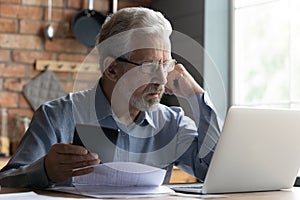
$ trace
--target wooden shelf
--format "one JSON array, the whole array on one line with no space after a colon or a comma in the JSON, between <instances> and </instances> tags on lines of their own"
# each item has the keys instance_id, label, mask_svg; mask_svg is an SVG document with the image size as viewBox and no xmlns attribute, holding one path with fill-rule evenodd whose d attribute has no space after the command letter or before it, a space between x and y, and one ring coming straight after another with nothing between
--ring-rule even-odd
<instances>
[{"instance_id":1,"label":"wooden shelf","mask_svg":"<svg viewBox=\"0 0 300 200\"><path fill-rule=\"evenodd\" d=\"M36 70L43 71L47 69L52 71L63 72L76 72L81 71L94 73L95 72L99 72L99 64L80 62L73 62L63 61L43 60L37 60L35 64L35 66Z\"/></svg>"}]
</instances>

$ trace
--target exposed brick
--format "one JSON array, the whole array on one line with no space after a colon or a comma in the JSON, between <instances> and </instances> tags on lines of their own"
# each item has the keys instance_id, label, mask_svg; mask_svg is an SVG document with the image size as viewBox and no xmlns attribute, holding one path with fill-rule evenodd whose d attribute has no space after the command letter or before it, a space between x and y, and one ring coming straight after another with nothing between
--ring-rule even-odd
<instances>
[{"instance_id":1,"label":"exposed brick","mask_svg":"<svg viewBox=\"0 0 300 200\"><path fill-rule=\"evenodd\" d=\"M25 97L24 95L20 95L20 101L19 106L20 108L24 108L31 109L31 107L29 103Z\"/></svg>"},{"instance_id":2,"label":"exposed brick","mask_svg":"<svg viewBox=\"0 0 300 200\"><path fill-rule=\"evenodd\" d=\"M33 115L33 110L29 108L18 108L16 109L9 109L8 115L16 117L16 115L24 116L25 118L25 116L30 118L31 119Z\"/></svg>"},{"instance_id":3,"label":"exposed brick","mask_svg":"<svg viewBox=\"0 0 300 200\"><path fill-rule=\"evenodd\" d=\"M138 7L140 6L145 7L149 7L150 3L149 1L119 1L118 5L118 9L121 9L127 7Z\"/></svg>"},{"instance_id":4,"label":"exposed brick","mask_svg":"<svg viewBox=\"0 0 300 200\"><path fill-rule=\"evenodd\" d=\"M36 20L28 20L24 19L26 20L21 20L20 23L20 33L32 34L39 35L43 32L43 27L46 26L46 23L42 21Z\"/></svg>"},{"instance_id":5,"label":"exposed brick","mask_svg":"<svg viewBox=\"0 0 300 200\"><path fill-rule=\"evenodd\" d=\"M14 108L18 107L18 93L14 92L0 92L0 105L3 107L10 108Z\"/></svg>"},{"instance_id":6,"label":"exposed brick","mask_svg":"<svg viewBox=\"0 0 300 200\"><path fill-rule=\"evenodd\" d=\"M58 23L54 23L54 27L55 31L54 39L59 38L72 38L73 36L73 34L70 27L70 22L60 22Z\"/></svg>"},{"instance_id":7,"label":"exposed brick","mask_svg":"<svg viewBox=\"0 0 300 200\"><path fill-rule=\"evenodd\" d=\"M36 70L34 66L27 68L27 72L26 70L27 74L27 77L32 78L36 77L37 76L42 72L37 70ZM30 81L29 79L28 82Z\"/></svg>"},{"instance_id":8,"label":"exposed brick","mask_svg":"<svg viewBox=\"0 0 300 200\"><path fill-rule=\"evenodd\" d=\"M42 19L43 15L43 8L41 7L26 6L10 4L1 4L0 9L0 16L16 18L29 19Z\"/></svg>"},{"instance_id":9,"label":"exposed brick","mask_svg":"<svg viewBox=\"0 0 300 200\"><path fill-rule=\"evenodd\" d=\"M86 53L88 52L88 48L82 45L74 39L62 39L58 38L58 39L51 41L46 41L45 48L46 50L51 51L63 52L72 53Z\"/></svg>"},{"instance_id":10,"label":"exposed brick","mask_svg":"<svg viewBox=\"0 0 300 200\"><path fill-rule=\"evenodd\" d=\"M64 22L71 23L74 17L78 12L77 10L73 9L66 9L56 8L58 9L53 9L52 12L51 21L53 22L66 23ZM48 10L45 11L45 15L44 17L45 21L48 21Z\"/></svg>"},{"instance_id":11,"label":"exposed brick","mask_svg":"<svg viewBox=\"0 0 300 200\"><path fill-rule=\"evenodd\" d=\"M0 34L0 48L4 48L21 49L28 49L37 50L42 49L42 40L39 36L27 35L6 34L5 34Z\"/></svg>"},{"instance_id":12,"label":"exposed brick","mask_svg":"<svg viewBox=\"0 0 300 200\"><path fill-rule=\"evenodd\" d=\"M88 9L89 7L89 0L78 0L76 1L68 1L68 7L73 8L77 8L79 10ZM109 7L109 4L110 0L102 0L100 1L94 1L93 9L99 11L103 11L107 12Z\"/></svg>"},{"instance_id":13,"label":"exposed brick","mask_svg":"<svg viewBox=\"0 0 300 200\"><path fill-rule=\"evenodd\" d=\"M63 39L67 37L73 37L73 34L70 29L70 23L68 22L53 22L52 20L51 25L53 26L54 30L54 36L53 40L56 40L58 38L63 38ZM48 24L48 22L43 22L41 26L38 28L40 28L41 36L42 34L45 39L45 29Z\"/></svg>"},{"instance_id":14,"label":"exposed brick","mask_svg":"<svg viewBox=\"0 0 300 200\"><path fill-rule=\"evenodd\" d=\"M48 0L24 0L22 1L24 5L28 5L43 6L48 6ZM55 7L63 7L64 3L65 0L53 0L52 2L52 6Z\"/></svg>"},{"instance_id":15,"label":"exposed brick","mask_svg":"<svg viewBox=\"0 0 300 200\"><path fill-rule=\"evenodd\" d=\"M4 90L3 89L3 81L4 83L3 78L0 77L0 91Z\"/></svg>"},{"instance_id":16,"label":"exposed brick","mask_svg":"<svg viewBox=\"0 0 300 200\"><path fill-rule=\"evenodd\" d=\"M71 8L76 8L77 10L77 11L90 8L89 7L89 0L69 0L68 3L68 7ZM94 1L93 9L104 13L107 13L109 9L109 1L111 0L103 0L99 1Z\"/></svg>"},{"instance_id":17,"label":"exposed brick","mask_svg":"<svg viewBox=\"0 0 300 200\"><path fill-rule=\"evenodd\" d=\"M11 33L13 33L17 32L17 20L13 19L8 19L0 18L0 32Z\"/></svg>"},{"instance_id":18,"label":"exposed brick","mask_svg":"<svg viewBox=\"0 0 300 200\"><path fill-rule=\"evenodd\" d=\"M55 55L54 53L46 52L28 51L23 51L15 50L17 51L13 51L13 61L26 63L30 63L34 64L36 60L50 60L55 59Z\"/></svg>"},{"instance_id":19,"label":"exposed brick","mask_svg":"<svg viewBox=\"0 0 300 200\"><path fill-rule=\"evenodd\" d=\"M75 8L79 9L84 7L84 0L68 0L68 2L67 6L71 8Z\"/></svg>"},{"instance_id":20,"label":"exposed brick","mask_svg":"<svg viewBox=\"0 0 300 200\"><path fill-rule=\"evenodd\" d=\"M65 5L64 5L66 1L67 0L53 0L52 3L53 7L65 7Z\"/></svg>"},{"instance_id":21,"label":"exposed brick","mask_svg":"<svg viewBox=\"0 0 300 200\"><path fill-rule=\"evenodd\" d=\"M111 0L103 0L101 1L94 1L94 10L96 10L103 13L105 15L107 14L110 9L109 6L109 1Z\"/></svg>"},{"instance_id":22,"label":"exposed brick","mask_svg":"<svg viewBox=\"0 0 300 200\"><path fill-rule=\"evenodd\" d=\"M78 12L79 11L67 9L64 14L65 16L65 22L66 20L68 22L67 26L68 24L68 28L66 32L65 30L65 35L68 37L74 37L73 30L72 31L73 26L73 22L74 18Z\"/></svg>"},{"instance_id":23,"label":"exposed brick","mask_svg":"<svg viewBox=\"0 0 300 200\"><path fill-rule=\"evenodd\" d=\"M22 1L20 0L0 0L0 3L19 3Z\"/></svg>"},{"instance_id":24,"label":"exposed brick","mask_svg":"<svg viewBox=\"0 0 300 200\"><path fill-rule=\"evenodd\" d=\"M59 21L57 22L64 20L64 15L63 11L64 13L63 9L55 8L52 9L51 21ZM45 10L45 15L44 17L45 21L48 21L48 9Z\"/></svg>"},{"instance_id":25,"label":"exposed brick","mask_svg":"<svg viewBox=\"0 0 300 200\"><path fill-rule=\"evenodd\" d=\"M6 77L23 77L25 76L25 72L26 68L24 65L16 64L6 64L0 63L0 72L1 76Z\"/></svg>"},{"instance_id":26,"label":"exposed brick","mask_svg":"<svg viewBox=\"0 0 300 200\"><path fill-rule=\"evenodd\" d=\"M12 51L8 50L0 49L0 61L10 61L10 52Z\"/></svg>"},{"instance_id":27,"label":"exposed brick","mask_svg":"<svg viewBox=\"0 0 300 200\"><path fill-rule=\"evenodd\" d=\"M4 89L7 91L21 92L22 90L24 85L24 81L20 80L22 79L14 78L8 78L10 79L5 79L4 84Z\"/></svg>"},{"instance_id":28,"label":"exposed brick","mask_svg":"<svg viewBox=\"0 0 300 200\"><path fill-rule=\"evenodd\" d=\"M71 22L71 21L73 18L78 12L79 11L74 9L58 8L53 8L52 10L51 21L62 22ZM45 21L48 21L48 9L46 9L45 12L44 17Z\"/></svg>"},{"instance_id":29,"label":"exposed brick","mask_svg":"<svg viewBox=\"0 0 300 200\"><path fill-rule=\"evenodd\" d=\"M65 9L64 12L64 20L67 22L72 22L72 21L74 17L78 12L77 10L71 9Z\"/></svg>"},{"instance_id":30,"label":"exposed brick","mask_svg":"<svg viewBox=\"0 0 300 200\"><path fill-rule=\"evenodd\" d=\"M22 2L24 5L28 5L43 6L47 6L48 4L48 0L22 0ZM54 0L53 2L57 1L58 0Z\"/></svg>"}]
</instances>

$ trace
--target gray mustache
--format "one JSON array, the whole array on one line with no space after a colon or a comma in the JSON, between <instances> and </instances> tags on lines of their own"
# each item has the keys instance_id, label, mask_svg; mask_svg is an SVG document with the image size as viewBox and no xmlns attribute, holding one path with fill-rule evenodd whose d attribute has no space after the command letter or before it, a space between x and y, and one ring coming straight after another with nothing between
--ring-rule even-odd
<instances>
[{"instance_id":1,"label":"gray mustache","mask_svg":"<svg viewBox=\"0 0 300 200\"><path fill-rule=\"evenodd\" d=\"M145 93L149 93L162 92L164 90L164 86L159 84L150 84L152 85L148 85L150 86L146 88Z\"/></svg>"}]
</instances>

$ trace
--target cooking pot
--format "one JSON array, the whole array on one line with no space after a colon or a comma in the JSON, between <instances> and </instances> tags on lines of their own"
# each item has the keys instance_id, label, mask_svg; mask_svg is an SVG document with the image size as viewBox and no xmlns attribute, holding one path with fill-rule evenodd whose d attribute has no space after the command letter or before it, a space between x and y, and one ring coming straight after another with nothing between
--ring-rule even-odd
<instances>
[{"instance_id":1,"label":"cooking pot","mask_svg":"<svg viewBox=\"0 0 300 200\"><path fill-rule=\"evenodd\" d=\"M73 33L78 41L82 44L88 47L94 47L96 42L96 38L100 30L102 25L104 22L106 18L107 17L93 9L94 0L89 0L89 7L88 9L84 9L78 12L74 17L72 21L72 27Z\"/></svg>"}]
</instances>

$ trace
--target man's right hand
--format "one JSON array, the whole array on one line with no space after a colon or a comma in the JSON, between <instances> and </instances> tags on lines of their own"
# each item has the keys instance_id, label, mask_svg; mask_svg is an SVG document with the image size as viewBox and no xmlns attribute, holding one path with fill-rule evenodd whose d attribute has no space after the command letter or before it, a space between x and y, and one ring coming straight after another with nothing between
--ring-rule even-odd
<instances>
[{"instance_id":1,"label":"man's right hand","mask_svg":"<svg viewBox=\"0 0 300 200\"><path fill-rule=\"evenodd\" d=\"M173 94L179 97L188 98L189 98L195 95L201 94L205 92L203 88L198 84L192 76L185 68L182 64L176 64L174 70L169 73L168 74L167 79L168 81L166 85L165 92L167 94Z\"/></svg>"},{"instance_id":2,"label":"man's right hand","mask_svg":"<svg viewBox=\"0 0 300 200\"><path fill-rule=\"evenodd\" d=\"M78 176L90 173L93 171L93 165L99 164L100 162L97 154L88 152L84 147L75 145L62 143L57 144L53 145L48 153L45 157L45 166L46 172L50 182L61 182L65 181L71 177ZM84 169L77 169L82 168Z\"/></svg>"}]
</instances>

